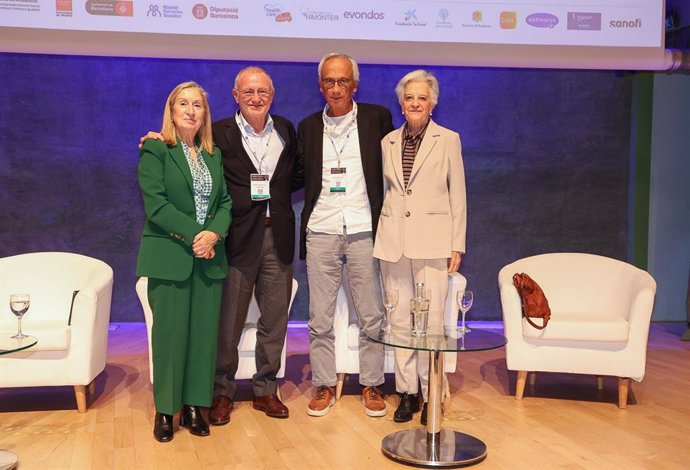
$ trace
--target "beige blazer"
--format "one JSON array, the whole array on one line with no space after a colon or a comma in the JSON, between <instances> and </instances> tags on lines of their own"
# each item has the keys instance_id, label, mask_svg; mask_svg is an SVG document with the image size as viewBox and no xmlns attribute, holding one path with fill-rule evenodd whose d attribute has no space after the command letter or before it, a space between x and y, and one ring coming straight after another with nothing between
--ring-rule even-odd
<instances>
[{"instance_id":1,"label":"beige blazer","mask_svg":"<svg viewBox=\"0 0 690 470\"><path fill-rule=\"evenodd\" d=\"M411 259L427 259L450 258L452 251L465 252L466 227L466 189L459 134L430 121L414 163L407 188L405 188L402 166L402 127L389 133L381 142L384 168L384 199L373 253L376 258L391 262L398 262L402 255Z\"/></svg>"}]
</instances>

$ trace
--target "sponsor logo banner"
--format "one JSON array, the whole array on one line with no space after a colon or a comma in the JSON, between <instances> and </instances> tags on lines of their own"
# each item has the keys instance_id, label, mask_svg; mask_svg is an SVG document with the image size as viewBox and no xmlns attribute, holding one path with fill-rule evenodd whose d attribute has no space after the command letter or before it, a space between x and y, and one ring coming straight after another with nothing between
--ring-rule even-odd
<instances>
[{"instance_id":1,"label":"sponsor logo banner","mask_svg":"<svg viewBox=\"0 0 690 470\"><path fill-rule=\"evenodd\" d=\"M208 7L205 4L199 3L192 8L192 13L194 17L200 20L207 18L214 20L239 20L239 7L235 6L224 6L220 7L212 5Z\"/></svg>"},{"instance_id":2,"label":"sponsor logo banner","mask_svg":"<svg viewBox=\"0 0 690 470\"><path fill-rule=\"evenodd\" d=\"M525 20L527 24L534 27L543 28L554 28L559 22L558 17L552 14L548 13L534 13L527 16Z\"/></svg>"},{"instance_id":3,"label":"sponsor logo banner","mask_svg":"<svg viewBox=\"0 0 690 470\"><path fill-rule=\"evenodd\" d=\"M93 15L121 16L132 17L134 12L133 5L133 1L109 0L90 0L86 2L85 7L88 14Z\"/></svg>"},{"instance_id":4,"label":"sponsor logo banner","mask_svg":"<svg viewBox=\"0 0 690 470\"><path fill-rule=\"evenodd\" d=\"M308 21L339 21L339 16L329 11L312 10L308 8L303 8L301 11L304 19Z\"/></svg>"},{"instance_id":5,"label":"sponsor logo banner","mask_svg":"<svg viewBox=\"0 0 690 470\"><path fill-rule=\"evenodd\" d=\"M438 12L438 18L436 21L435 26L438 28L453 28L453 24L451 21L447 21L450 15L449 10L445 8L441 8Z\"/></svg>"},{"instance_id":6,"label":"sponsor logo banner","mask_svg":"<svg viewBox=\"0 0 690 470\"><path fill-rule=\"evenodd\" d=\"M56 0L56 16L63 17L73 17L73 9L72 0Z\"/></svg>"},{"instance_id":7,"label":"sponsor logo banner","mask_svg":"<svg viewBox=\"0 0 690 470\"><path fill-rule=\"evenodd\" d=\"M395 26L419 27L425 27L427 24L427 22L420 21L417 16L417 12L416 8L411 10L408 10L403 13L403 21L395 21Z\"/></svg>"},{"instance_id":8,"label":"sponsor logo banner","mask_svg":"<svg viewBox=\"0 0 690 470\"><path fill-rule=\"evenodd\" d=\"M0 11L5 11L26 12L33 13L40 12L41 8L41 3L37 0L0 0Z\"/></svg>"},{"instance_id":9,"label":"sponsor logo banner","mask_svg":"<svg viewBox=\"0 0 690 470\"><path fill-rule=\"evenodd\" d=\"M592 30L601 31L601 13L587 12L568 12L567 27L568 30Z\"/></svg>"},{"instance_id":10,"label":"sponsor logo banner","mask_svg":"<svg viewBox=\"0 0 690 470\"><path fill-rule=\"evenodd\" d=\"M284 22L292 22L292 17L290 11L284 11L283 5L279 3L272 4L264 4L264 12L266 17L273 18L275 22L279 23Z\"/></svg>"},{"instance_id":11,"label":"sponsor logo banner","mask_svg":"<svg viewBox=\"0 0 690 470\"><path fill-rule=\"evenodd\" d=\"M501 29L516 29L517 25L517 12L513 11L502 11L500 14L500 25Z\"/></svg>"},{"instance_id":12,"label":"sponsor logo banner","mask_svg":"<svg viewBox=\"0 0 690 470\"><path fill-rule=\"evenodd\" d=\"M163 4L159 4L153 3L148 5L148 8L146 14L147 17L156 18L183 18L183 10L182 10L179 5Z\"/></svg>"},{"instance_id":13,"label":"sponsor logo banner","mask_svg":"<svg viewBox=\"0 0 690 470\"><path fill-rule=\"evenodd\" d=\"M642 29L642 18L635 18L633 19L617 20L610 20L609 27L615 29Z\"/></svg>"},{"instance_id":14,"label":"sponsor logo banner","mask_svg":"<svg viewBox=\"0 0 690 470\"><path fill-rule=\"evenodd\" d=\"M462 28L492 28L492 25L485 23L485 19L483 11L479 10L474 10L471 15L471 23L462 23Z\"/></svg>"},{"instance_id":15,"label":"sponsor logo banner","mask_svg":"<svg viewBox=\"0 0 690 470\"><path fill-rule=\"evenodd\" d=\"M385 16L385 12L377 11L373 10L367 11L343 11L343 19L354 20L384 20Z\"/></svg>"}]
</instances>

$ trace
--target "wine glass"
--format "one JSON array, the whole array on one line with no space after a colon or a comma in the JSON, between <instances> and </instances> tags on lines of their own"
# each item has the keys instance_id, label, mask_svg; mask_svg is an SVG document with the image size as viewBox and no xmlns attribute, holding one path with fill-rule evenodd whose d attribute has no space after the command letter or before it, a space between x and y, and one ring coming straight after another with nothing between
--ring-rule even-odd
<instances>
[{"instance_id":1,"label":"wine glass","mask_svg":"<svg viewBox=\"0 0 690 470\"><path fill-rule=\"evenodd\" d=\"M391 332L391 317L398 304L399 298L399 293L398 289L385 289L384 294L384 306L386 310L386 326L382 329L386 332Z\"/></svg>"},{"instance_id":2,"label":"wine glass","mask_svg":"<svg viewBox=\"0 0 690 470\"><path fill-rule=\"evenodd\" d=\"M12 336L13 339L21 339L28 336L22 333L21 322L23 316L27 311L30 305L30 298L29 294L10 294L10 308L13 313L18 319L18 331L16 335Z\"/></svg>"},{"instance_id":3,"label":"wine glass","mask_svg":"<svg viewBox=\"0 0 690 470\"><path fill-rule=\"evenodd\" d=\"M472 331L465 323L465 317L467 312L471 307L473 303L473 295L472 291L468 290L464 290L462 291L458 291L456 297L457 304L462 314L461 319L461 324L458 328L458 332L463 334Z\"/></svg>"}]
</instances>

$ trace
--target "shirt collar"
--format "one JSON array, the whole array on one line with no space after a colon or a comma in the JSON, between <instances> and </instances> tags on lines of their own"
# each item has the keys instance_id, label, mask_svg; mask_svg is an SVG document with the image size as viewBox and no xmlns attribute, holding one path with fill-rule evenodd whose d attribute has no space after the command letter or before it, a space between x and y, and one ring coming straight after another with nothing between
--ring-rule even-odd
<instances>
[{"instance_id":1,"label":"shirt collar","mask_svg":"<svg viewBox=\"0 0 690 470\"><path fill-rule=\"evenodd\" d=\"M253 128L246 120L239 109L236 114L236 121L240 129L244 134L248 136L259 137L263 137L269 134L273 131L274 125L273 119L269 113L267 117L267 122L262 133L263 134L257 134Z\"/></svg>"},{"instance_id":2,"label":"shirt collar","mask_svg":"<svg viewBox=\"0 0 690 470\"><path fill-rule=\"evenodd\" d=\"M323 117L324 125L335 128L344 123L348 123L352 120L356 119L357 113L357 104L353 99L353 106L352 110L345 115L339 116L335 119L328 115L329 106L330 105L326 104L323 111Z\"/></svg>"},{"instance_id":3,"label":"shirt collar","mask_svg":"<svg viewBox=\"0 0 690 470\"><path fill-rule=\"evenodd\" d=\"M407 123L405 123L403 134L403 140L414 142L423 139L423 138L431 120L429 119L422 129L415 135L413 135L409 132Z\"/></svg>"}]
</instances>

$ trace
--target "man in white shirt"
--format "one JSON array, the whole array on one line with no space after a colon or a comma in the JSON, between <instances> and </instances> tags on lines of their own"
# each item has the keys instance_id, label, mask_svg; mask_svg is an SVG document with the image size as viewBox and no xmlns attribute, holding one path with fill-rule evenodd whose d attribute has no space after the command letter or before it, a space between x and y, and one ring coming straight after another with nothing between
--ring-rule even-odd
<instances>
[{"instance_id":1,"label":"man in white shirt","mask_svg":"<svg viewBox=\"0 0 690 470\"><path fill-rule=\"evenodd\" d=\"M334 386L337 382L335 363L333 321L336 299L341 282L341 272L344 260L360 329L359 353L360 365L360 384L364 386L363 399L366 414L370 416L384 416L387 410L383 396L377 387L384 382L383 366L384 356L383 346L368 340L365 335L378 332L384 315L380 287L379 263L372 255L374 237L383 199L381 139L393 129L391 113L382 106L354 102L353 97L360 79L357 63L347 55L333 53L323 57L318 68L320 89L327 102L325 109L304 119L298 126L298 167L304 176L305 198L301 221L300 258L306 258L309 284L309 322L312 381L317 388L314 398L308 405L307 413L312 416L324 416L335 402Z\"/></svg>"},{"instance_id":2,"label":"man in white shirt","mask_svg":"<svg viewBox=\"0 0 690 470\"><path fill-rule=\"evenodd\" d=\"M260 67L248 67L238 72L232 93L240 109L233 117L213 122L213 142L221 149L228 192L233 200L233 219L226 243L229 269L224 288L219 326L218 351L213 404L209 411L210 424L221 425L229 423L236 388L235 379L239 361L238 347L253 291L261 314L257 327L255 356L257 371L252 379L253 407L273 418L287 418L290 412L277 396L276 376L281 366L281 356L286 334L292 283L292 262L294 254L294 216L290 194L300 186L294 180L296 137L293 124L282 116L268 114L275 91L270 76Z\"/></svg>"}]
</instances>

